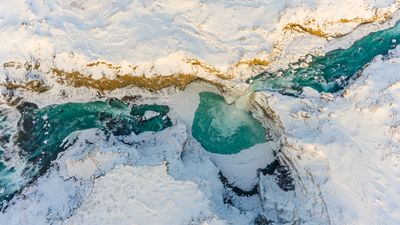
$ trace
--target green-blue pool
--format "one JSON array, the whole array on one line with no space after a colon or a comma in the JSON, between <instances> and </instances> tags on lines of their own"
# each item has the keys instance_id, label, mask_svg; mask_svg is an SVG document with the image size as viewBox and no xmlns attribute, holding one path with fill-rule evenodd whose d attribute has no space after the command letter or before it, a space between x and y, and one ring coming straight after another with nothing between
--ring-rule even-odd
<instances>
[{"instance_id":1,"label":"green-blue pool","mask_svg":"<svg viewBox=\"0 0 400 225\"><path fill-rule=\"evenodd\" d=\"M83 103L69 103L49 106L42 108L30 103L23 103L18 106L21 116L18 125L18 132L12 135L4 133L1 122L7 119L4 115L0 114L0 175L0 202L9 200L24 187L46 172L61 151L65 150L65 140L72 132L92 128L98 128L107 134L122 135L127 135L133 132L137 134L146 131L160 131L173 124L167 115L170 111L167 105L148 105L130 106L117 99L111 99L106 101L99 101ZM302 61L289 65L289 69L281 70L276 73L264 72L253 78L248 80L253 91L277 91L284 94L297 95L301 92L303 87L310 87L320 92L335 92L344 88L352 77L373 59L376 55L385 55L400 43L400 22L391 28L372 33L357 41L348 48L331 51L322 56L310 56L311 60L306 67L299 67L306 61ZM234 154L258 144L266 142L268 131L247 111L225 102L222 96L209 92L201 92L199 105L195 113L192 129L192 134L208 152L222 154ZM155 116L146 120L144 116L147 110L159 113ZM23 162L19 164L12 164L12 158L20 158Z\"/></svg>"},{"instance_id":2,"label":"green-blue pool","mask_svg":"<svg viewBox=\"0 0 400 225\"><path fill-rule=\"evenodd\" d=\"M200 102L196 111L192 127L192 136L197 139L206 150L213 153L224 154L234 154L239 152L244 149L247 149L257 144L266 142L266 131L259 121L253 118L248 111L235 107L235 104L230 105L225 102L223 97L217 94L210 92L200 92Z\"/></svg>"}]
</instances>

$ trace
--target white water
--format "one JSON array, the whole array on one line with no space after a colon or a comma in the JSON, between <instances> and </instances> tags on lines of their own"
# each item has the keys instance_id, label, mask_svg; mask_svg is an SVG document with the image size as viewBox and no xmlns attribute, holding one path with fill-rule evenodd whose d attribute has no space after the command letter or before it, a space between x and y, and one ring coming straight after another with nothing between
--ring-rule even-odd
<instances>
[{"instance_id":1,"label":"white water","mask_svg":"<svg viewBox=\"0 0 400 225\"><path fill-rule=\"evenodd\" d=\"M241 110L237 110L228 105L223 105L222 103L221 107L209 109L210 115L214 118L210 125L210 129L216 130L220 136L214 136L213 138L217 139L221 138L221 141L234 135L238 132L239 128L245 126L252 126L248 120L248 116L246 111Z\"/></svg>"},{"instance_id":2,"label":"white water","mask_svg":"<svg viewBox=\"0 0 400 225\"><path fill-rule=\"evenodd\" d=\"M234 106L239 109L246 111L249 111L250 105L250 99L253 92L249 89L247 89L244 95L240 96L234 103Z\"/></svg>"}]
</instances>

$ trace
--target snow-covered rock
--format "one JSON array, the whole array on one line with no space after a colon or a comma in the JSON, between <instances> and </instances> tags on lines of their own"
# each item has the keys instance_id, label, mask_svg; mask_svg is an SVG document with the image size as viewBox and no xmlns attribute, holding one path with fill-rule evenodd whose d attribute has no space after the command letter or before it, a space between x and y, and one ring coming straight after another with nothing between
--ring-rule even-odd
<instances>
[{"instance_id":1,"label":"snow-covered rock","mask_svg":"<svg viewBox=\"0 0 400 225\"><path fill-rule=\"evenodd\" d=\"M306 54L326 51L347 46L365 34L392 25L399 17L399 1L391 0L318 0L226 1L114 0L110 1L76 0L72 1L2 0L0 6L0 63L14 62L0 69L0 83L12 81L24 82L43 80L51 89L42 93L10 89L0 86L0 113L7 113L10 124L3 125L8 133L14 132L18 116L11 103L21 99L35 102L39 107L73 101L82 102L108 98L140 95L135 103L161 103L170 106L174 125L158 133L147 132L123 137L108 136L96 129L76 132L70 136L71 146L61 153L48 171L16 196L0 214L0 224L233 224L244 225L269 221L273 224L399 224L400 218L400 105L400 46L385 57L377 57L343 92L336 94L318 93L307 87L298 99L276 93L257 92L252 110L254 116L265 125L265 121L275 123L279 141L273 145L259 145L235 155L221 156L207 153L191 135L191 126L201 90L223 94L230 103L248 87L241 80L257 73L258 69L250 70L249 64L270 62L271 69L279 68ZM231 80L218 80L219 88L195 82L180 93L174 88L164 89L156 93L133 87L101 93L86 87L76 88L61 84L50 75L53 68L79 72L96 80L105 77L114 79L118 73L145 76L166 75L184 73L209 78L220 72L234 75ZM258 170L268 164L275 156L289 169L295 190L284 190L279 185L279 174L263 174ZM239 196L219 178L220 170L227 178L229 183L245 188L256 187L256 193L250 196ZM154 112L146 112L147 119L154 116Z\"/></svg>"},{"instance_id":2,"label":"snow-covered rock","mask_svg":"<svg viewBox=\"0 0 400 225\"><path fill-rule=\"evenodd\" d=\"M274 94L269 97L270 106L279 116L285 129L288 143L293 148L287 148L284 153L292 163L294 171L297 171L296 179L303 183L302 189L317 193L322 200L331 224L397 224L400 220L399 204L400 200L399 190L400 186L399 161L399 143L398 134L400 91L399 87L400 77L400 47L390 53L389 59L383 59L379 56L363 71L362 76L355 81L340 95L335 95L332 99L300 98L294 98ZM308 117L292 117L300 112L306 112ZM308 198L316 198L309 194Z\"/></svg>"},{"instance_id":3,"label":"snow-covered rock","mask_svg":"<svg viewBox=\"0 0 400 225\"><path fill-rule=\"evenodd\" d=\"M167 0L160 1L146 0L141 1L123 0L98 1L92 0L56 1L26 0L3 0L0 4L0 24L1 32L0 63L14 62L21 65L9 67L2 73L7 75L7 80L12 81L48 80L52 67L68 71L78 71L95 79L104 77L115 78L116 74L147 75L195 74L199 76L207 76L221 74L247 77L257 72L248 68L255 65L261 66L270 63L284 65L289 61L321 48L328 44L327 37L349 33L360 24L386 20L395 15L400 6L398 1L391 0L377 1L360 0L348 1L318 0L297 1L287 0L263 0L239 2L231 1L205 1L193 0L182 2ZM29 68L25 69L25 62L37 65L39 69ZM372 25L367 31L361 32L358 36L380 28Z\"/></svg>"}]
</instances>

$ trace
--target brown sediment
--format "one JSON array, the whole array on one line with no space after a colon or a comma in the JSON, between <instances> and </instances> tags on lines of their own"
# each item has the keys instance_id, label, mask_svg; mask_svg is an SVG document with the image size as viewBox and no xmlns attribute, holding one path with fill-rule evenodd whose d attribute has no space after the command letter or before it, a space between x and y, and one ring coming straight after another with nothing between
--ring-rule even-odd
<instances>
[{"instance_id":1,"label":"brown sediment","mask_svg":"<svg viewBox=\"0 0 400 225\"><path fill-rule=\"evenodd\" d=\"M186 62L194 66L200 67L201 68L208 73L216 76L222 79L228 80L226 79L231 79L235 76L232 74L224 73L212 66L197 59L186 59Z\"/></svg>"},{"instance_id":2,"label":"brown sediment","mask_svg":"<svg viewBox=\"0 0 400 225\"><path fill-rule=\"evenodd\" d=\"M385 21L391 18L391 14L389 13L384 13L380 16L376 15L370 18L364 18L356 17L351 19L343 18L339 20L339 23L358 23L359 25L366 24L374 22Z\"/></svg>"},{"instance_id":3,"label":"brown sediment","mask_svg":"<svg viewBox=\"0 0 400 225\"><path fill-rule=\"evenodd\" d=\"M210 65L197 59L185 59L185 62L193 66L201 69L210 74L225 80L233 78L232 74L225 73ZM93 67L102 65L105 66L110 69L115 70L117 75L120 72L121 66L116 66L110 63L109 63L102 61L95 61L97 62L92 62L85 65L88 67ZM139 66L137 66L129 65L129 66L132 70L136 70Z\"/></svg>"},{"instance_id":4,"label":"brown sediment","mask_svg":"<svg viewBox=\"0 0 400 225\"><path fill-rule=\"evenodd\" d=\"M240 66L238 65L245 64L251 66L262 66L264 67L269 65L270 63L269 61L256 58L254 58L250 60L244 60L239 62L234 65L236 66Z\"/></svg>"},{"instance_id":5,"label":"brown sediment","mask_svg":"<svg viewBox=\"0 0 400 225\"><path fill-rule=\"evenodd\" d=\"M22 83L7 82L0 84L0 86L3 86L8 89L17 89L19 88L36 92L40 93L48 91L51 87L44 84L43 81L37 80L33 81L29 81L24 83Z\"/></svg>"},{"instance_id":6,"label":"brown sediment","mask_svg":"<svg viewBox=\"0 0 400 225\"><path fill-rule=\"evenodd\" d=\"M58 69L51 69L54 75L59 78L59 83L63 84L67 84L76 87L87 87L96 89L103 92L106 91L111 91L116 89L130 86L134 86L141 87L147 89L151 91L157 91L164 88L172 86L182 89L188 85L188 84L197 79L197 77L191 74L175 74L163 76L154 76L148 77L144 76L134 76L129 74L119 75L112 79L108 78L94 79L91 76L85 75L77 71L68 72Z\"/></svg>"},{"instance_id":7,"label":"brown sediment","mask_svg":"<svg viewBox=\"0 0 400 225\"><path fill-rule=\"evenodd\" d=\"M20 62L11 61L9 62L7 62L3 63L3 68L12 68L19 69L23 67L23 64L19 63Z\"/></svg>"},{"instance_id":8,"label":"brown sediment","mask_svg":"<svg viewBox=\"0 0 400 225\"><path fill-rule=\"evenodd\" d=\"M101 65L103 65L110 69L115 70L120 70L121 68L121 66L114 66L113 64L105 62L106 61L94 61L96 62L91 62L85 65L88 67L93 67ZM131 68L135 70L135 67L131 67Z\"/></svg>"},{"instance_id":9,"label":"brown sediment","mask_svg":"<svg viewBox=\"0 0 400 225\"><path fill-rule=\"evenodd\" d=\"M33 63L27 62L26 62L23 64L19 62L14 61L11 61L3 63L3 68L5 69L9 68L20 69L24 67L26 69L24 70L31 71L33 69L38 70L40 66L40 62L38 61L34 61Z\"/></svg>"},{"instance_id":10,"label":"brown sediment","mask_svg":"<svg viewBox=\"0 0 400 225\"><path fill-rule=\"evenodd\" d=\"M301 24L299 23L290 23L286 24L283 30L290 30L302 33L307 33L316 36L326 38L336 38L344 36L350 32L342 33L328 33L325 29L321 28L321 25L314 25L316 19L310 19ZM323 26L328 25L342 24L351 23L357 23L357 27L361 25L377 22L385 21L391 18L391 13L384 13L381 15L376 15L370 18L363 18L357 17L349 19L347 18L343 18L338 21L328 21L323 24Z\"/></svg>"},{"instance_id":11,"label":"brown sediment","mask_svg":"<svg viewBox=\"0 0 400 225\"><path fill-rule=\"evenodd\" d=\"M207 73L211 75L213 75L224 80L228 80L233 78L234 74L227 72L223 72L219 70L215 67L199 60L197 59L185 59L185 61L193 66L203 70ZM241 61L233 65L235 67L239 65L244 64L251 66L262 66L264 67L269 65L270 63L269 61L256 58L252 59ZM120 72L121 66L116 66L110 63L109 63L102 61L95 61L97 62L92 62L87 64L86 66L89 67L93 67L103 65L112 70L115 70L115 74L120 74ZM129 65L131 69L135 70L140 66L135 66Z\"/></svg>"},{"instance_id":12,"label":"brown sediment","mask_svg":"<svg viewBox=\"0 0 400 225\"><path fill-rule=\"evenodd\" d=\"M325 38L332 37L337 37L341 34L332 34L325 32L322 30L318 28L313 28L306 25L303 25L295 23L288 23L284 28L284 30L290 30L295 31L301 33L307 33L316 36Z\"/></svg>"},{"instance_id":13,"label":"brown sediment","mask_svg":"<svg viewBox=\"0 0 400 225\"><path fill-rule=\"evenodd\" d=\"M51 68L49 72L44 73L54 76L58 83L68 85L75 87L86 87L95 89L101 92L113 90L130 86L140 87L152 91L157 91L164 88L172 86L182 89L195 80L201 80L216 86L222 90L223 86L219 81L232 79L235 74L227 72L225 73L208 64L196 59L186 59L186 63L191 64L194 68L193 73L179 73L167 75L156 75L150 76L140 75L136 75L129 73L121 73L122 66L117 65L103 61L99 61L91 62L86 64L86 68L101 67L112 70L110 72L115 75L113 78L104 77L100 79L94 79L90 73L84 73L76 70L68 71L57 68ZM42 81L32 81L16 83L17 82L5 82L0 85L10 89L15 89L20 88L36 92L45 92L51 88ZM3 64L3 68L24 69L27 71L36 71L40 72L40 65L39 61L22 63L11 61ZM242 61L233 65L233 67L243 64L255 67L255 66L264 67L269 65L269 61L254 58L249 60ZM199 77L199 69L211 75L215 76L216 79L210 79ZM128 65L134 72L139 66Z\"/></svg>"},{"instance_id":14,"label":"brown sediment","mask_svg":"<svg viewBox=\"0 0 400 225\"><path fill-rule=\"evenodd\" d=\"M222 79L229 79L233 78L233 75L225 73L210 65L197 59L185 59L186 63L190 64L195 67L201 68L202 69L206 72L210 74L218 77ZM91 62L85 65L88 67L93 67L102 65L107 67L108 68L116 71L117 74L120 70L122 66L116 66L110 63L109 63L102 61L98 61L94 62ZM140 66L135 66L129 65L131 69L135 70Z\"/></svg>"},{"instance_id":15,"label":"brown sediment","mask_svg":"<svg viewBox=\"0 0 400 225\"><path fill-rule=\"evenodd\" d=\"M71 71L67 71L53 67L48 74L57 78L57 83L69 85L75 87L86 87L95 89L101 91L99 92L109 91L130 86L134 86L146 89L152 91L157 91L167 87L173 86L183 90L187 85L196 80L200 80L214 85L221 89L224 86L219 83L205 78L198 77L196 73L179 73L167 75L159 75L147 76L143 75L139 76L130 74L121 74L120 70L121 66L114 66L113 64L102 61L88 63L86 67L93 67L103 65L110 69L114 70L115 78L110 78L104 77L100 79L94 79L91 74L85 74L75 70ZM0 84L0 86L6 87L8 89L17 89L19 88L40 93L48 90L52 87L45 85L43 81L35 80L36 81L18 82L7 81ZM28 62L24 64L17 62L12 61L3 63L3 68L25 69L26 71L39 70L40 64L38 63L30 63ZM201 61L190 60L191 64L200 66L212 75L216 75L220 78L229 79L225 76L213 67L200 62ZM135 66L129 66L134 70L135 70Z\"/></svg>"}]
</instances>

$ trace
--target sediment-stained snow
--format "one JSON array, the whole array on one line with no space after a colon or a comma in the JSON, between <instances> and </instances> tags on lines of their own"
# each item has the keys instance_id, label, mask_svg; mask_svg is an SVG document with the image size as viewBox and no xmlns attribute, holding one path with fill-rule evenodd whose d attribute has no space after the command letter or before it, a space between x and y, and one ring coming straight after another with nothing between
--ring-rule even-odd
<instances>
[{"instance_id":1,"label":"sediment-stained snow","mask_svg":"<svg viewBox=\"0 0 400 225\"><path fill-rule=\"evenodd\" d=\"M102 93L86 88L75 88L55 83L50 72L50 68L59 68L69 71L75 70L98 79L104 77L115 78L115 71L103 64L88 68L87 62L104 61L120 67L121 72L147 76L189 73L209 77L213 75L194 67L186 59L197 59L224 72L234 72L234 79L222 82L225 97L229 101L248 87L238 79L254 75L257 71L239 65L233 70L237 62L259 58L281 66L294 59L317 50L323 51L343 47L367 33L391 25L398 18L399 0L357 0L353 1L331 0L212 1L128 0L99 1L89 0L62 1L22 0L2 0L0 4L0 63L13 61L22 63L22 69L0 68L0 82L44 79L52 88L43 94L0 87L0 108L13 111L13 106L5 106L9 96L34 102L41 106L72 101L90 101L102 98L141 95L136 103L164 103L170 106L174 126L158 133L149 132L125 137L107 137L99 130L88 130L71 134L70 141L75 143L61 154L48 172L22 191L0 215L0 224L240 224L253 224L259 218L265 218L277 224L399 224L400 218L400 68L400 47L392 51L388 57L378 57L340 94L320 94L306 87L301 97L295 98L274 93L256 93L254 97L272 112L282 134L282 146L272 146L291 168L296 190L285 192L277 185L276 176L262 175L256 170L266 165L265 159L273 157L272 152L263 152L256 146L237 155L212 157L191 136L190 130L200 91L221 92L217 88L202 84L193 84L181 93L172 88L153 93L133 87ZM258 194L251 196L237 196L222 184L218 175L221 170L234 185L249 188L258 183ZM285 29L286 25L295 23L320 30L328 34L351 34L336 39ZM394 15L394 20L357 27L368 19L380 20L382 15ZM24 62L40 62L40 70L25 69ZM11 119L17 121L17 113L13 112ZM155 116L149 111L145 117Z\"/></svg>"},{"instance_id":2,"label":"sediment-stained snow","mask_svg":"<svg viewBox=\"0 0 400 225\"><path fill-rule=\"evenodd\" d=\"M47 80L50 67L71 71L78 71L98 80L104 76L115 79L115 71L103 64L88 68L86 64L95 61L105 61L121 67L117 71L137 75L165 75L183 73L201 74L205 73L202 69L187 62L187 59L196 59L214 67L221 72L243 76L248 76L254 73L247 66L236 63L256 58L262 60L275 62L279 54L298 57L327 44L327 40L323 37L308 35L286 29L291 24L302 25L331 34L345 34L366 21L383 20L394 13L400 6L398 1L390 0L369 1L365 0L344 1L322 0L292 1L288 0L227 1L201 1L195 0L180 2L168 0L159 1L149 0L136 1L124 0L97 1L93 0L55 1L29 0L5 0L0 3L0 26L1 32L0 63L13 62L26 63L40 63L40 69L33 74L13 71L9 73L5 72L9 81L26 81L38 79ZM305 37L308 41L306 45L302 41ZM6 80L3 75L1 81Z\"/></svg>"},{"instance_id":3,"label":"sediment-stained snow","mask_svg":"<svg viewBox=\"0 0 400 225\"><path fill-rule=\"evenodd\" d=\"M266 96L265 107L274 111L274 118L282 130L287 144L281 150L292 169L296 187L295 191L284 192L278 187L274 176L259 176L259 195L248 197L231 196L234 206L224 203L223 196L230 195L224 188L218 177L219 166L190 135L189 128L194 116L185 111L185 106L196 105L199 100L197 94L201 90L219 91L203 84L195 84L183 92L148 94L149 99L140 101L158 101L170 105L176 125L158 133L147 132L142 134L125 137L121 140L114 138L106 139L96 130L82 131L75 144L59 156L51 170L31 186L24 190L0 216L0 222L10 224L60 224L69 218L69 222L76 221L92 223L91 219L106 217L106 213L96 214L108 206L94 206L95 200L118 196L118 200L112 203L125 213L129 209L123 208L124 196L130 195L122 190L120 196L112 192L102 193L102 187L119 175L139 179L134 174L145 169L151 177L174 187L179 184L194 192L193 199L177 194L176 199L184 198L188 203L199 202L199 207L192 210L180 212L175 221L183 221L192 216L210 224L251 224L259 214L273 220L278 224L296 221L306 224L396 224L399 220L399 174L397 169L399 165L399 93L400 51L399 47L386 57L379 56L340 94L320 94L306 87L300 99L273 93L256 93L256 101ZM43 105L69 100L56 95L42 98L50 93L32 94L21 92L23 96ZM95 98L96 93L91 91L70 89L70 99L87 101ZM120 97L130 93L131 89L113 91L108 97ZM159 214L155 211L154 218L168 212L163 207ZM125 220L125 214L119 214L115 219ZM229 159L220 165L229 167ZM126 188L136 184L126 181ZM129 224L135 224L137 220L132 219ZM251 170L248 177L253 176Z\"/></svg>"}]
</instances>

